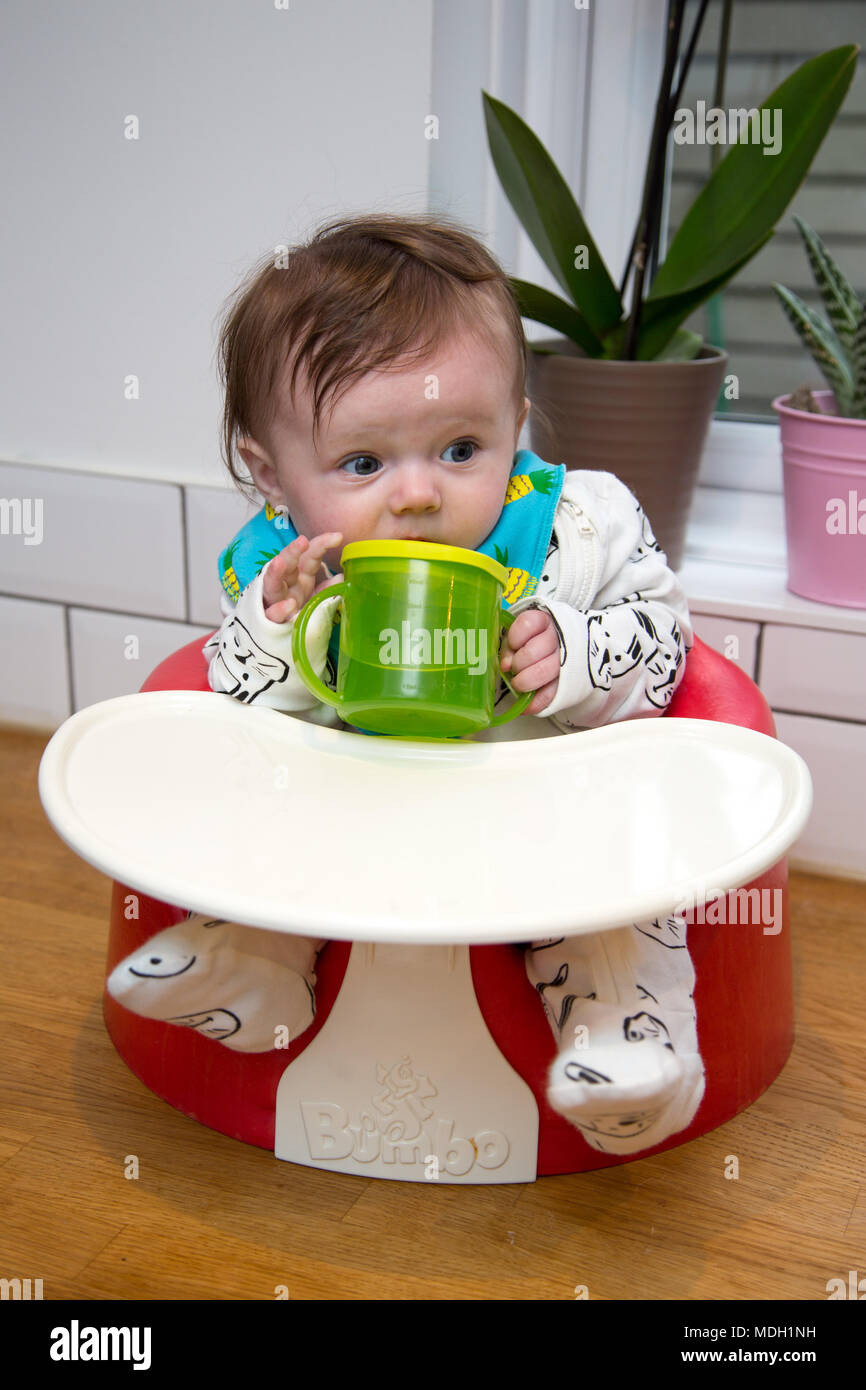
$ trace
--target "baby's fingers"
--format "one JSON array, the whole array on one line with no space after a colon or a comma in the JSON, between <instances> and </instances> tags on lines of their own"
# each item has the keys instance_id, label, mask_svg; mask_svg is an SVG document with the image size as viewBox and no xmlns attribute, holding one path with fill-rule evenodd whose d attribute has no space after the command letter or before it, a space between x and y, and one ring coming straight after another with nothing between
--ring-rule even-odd
<instances>
[{"instance_id":1,"label":"baby's fingers","mask_svg":"<svg viewBox=\"0 0 866 1390\"><path fill-rule=\"evenodd\" d=\"M298 536L291 544L270 560L265 570L263 585L263 595L265 604L274 604L287 597L298 578L300 559L309 545L307 538Z\"/></svg>"},{"instance_id":2,"label":"baby's fingers","mask_svg":"<svg viewBox=\"0 0 866 1390\"><path fill-rule=\"evenodd\" d=\"M558 687L558 675L557 678L537 688L536 693L524 713L530 715L537 715L543 712L552 702L555 697Z\"/></svg>"},{"instance_id":3,"label":"baby's fingers","mask_svg":"<svg viewBox=\"0 0 866 1390\"><path fill-rule=\"evenodd\" d=\"M341 533L326 533L309 541L304 537L299 537L269 564L263 589L265 616L273 623L286 623L295 616L317 589L316 579L322 571L324 555L342 540ZM319 588L335 581L329 577Z\"/></svg>"},{"instance_id":4,"label":"baby's fingers","mask_svg":"<svg viewBox=\"0 0 866 1390\"><path fill-rule=\"evenodd\" d=\"M314 538L309 544L300 560L300 569L302 574L315 580L321 567L326 553L337 546L342 539L341 533L326 533Z\"/></svg>"},{"instance_id":5,"label":"baby's fingers","mask_svg":"<svg viewBox=\"0 0 866 1390\"><path fill-rule=\"evenodd\" d=\"M265 616L271 623L285 623L296 613L298 605L293 597L273 604L265 604Z\"/></svg>"},{"instance_id":6,"label":"baby's fingers","mask_svg":"<svg viewBox=\"0 0 866 1390\"><path fill-rule=\"evenodd\" d=\"M560 671L559 653L544 657L523 667L515 674L509 673L509 681L513 690L518 693L523 693L529 691L539 691L550 682L558 682Z\"/></svg>"}]
</instances>

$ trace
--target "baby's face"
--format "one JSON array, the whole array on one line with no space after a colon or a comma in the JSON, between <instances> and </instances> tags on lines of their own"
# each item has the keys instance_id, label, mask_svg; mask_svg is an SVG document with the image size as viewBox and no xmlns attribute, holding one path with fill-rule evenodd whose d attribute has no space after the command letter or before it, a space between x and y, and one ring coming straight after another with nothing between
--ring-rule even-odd
<instances>
[{"instance_id":1,"label":"baby's face","mask_svg":"<svg viewBox=\"0 0 866 1390\"><path fill-rule=\"evenodd\" d=\"M309 539L329 531L341 532L343 545L355 541L377 539L421 540L475 549L493 529L501 513L518 437L530 405L527 399L519 416L515 412L510 371L488 344L467 332L457 336L428 360L396 370L370 372L347 389L330 417L325 409L317 442L313 441L312 405L304 377L299 380L294 411L284 379L268 453L253 440L241 441L240 451L261 494L275 506L285 505L298 532ZM342 545L325 557L331 569L338 569Z\"/></svg>"}]
</instances>

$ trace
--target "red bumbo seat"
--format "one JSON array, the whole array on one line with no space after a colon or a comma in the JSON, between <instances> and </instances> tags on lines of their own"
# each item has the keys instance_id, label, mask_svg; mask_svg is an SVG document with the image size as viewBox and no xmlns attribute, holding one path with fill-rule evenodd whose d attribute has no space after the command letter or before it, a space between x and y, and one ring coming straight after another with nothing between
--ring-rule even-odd
<instances>
[{"instance_id":1,"label":"red bumbo seat","mask_svg":"<svg viewBox=\"0 0 866 1390\"><path fill-rule=\"evenodd\" d=\"M596 1169L677 1146L713 1129L751 1105L772 1082L786 1062L793 1040L793 1005L786 863L784 858L748 886L750 903L753 889L770 893L782 910L781 930L764 931L759 911L749 923L717 901L716 912L690 912L688 943L697 978L695 993L700 1051L706 1067L706 1091L691 1125L662 1144L631 1156L606 1155L590 1147L576 1129L550 1109L545 1098L546 1073L555 1053L554 1037L525 970L522 947L510 944L469 947L472 982L485 1024L503 1057L531 1089L538 1109L538 1176ZM106 1024L115 1046L133 1072L156 1094L201 1123L247 1143L274 1150L277 1089L284 1074L323 1028L338 996L352 949L351 943L331 941L317 960L316 1021L286 1049L252 1054L236 1053L188 1028L144 1018L125 1009L106 992L104 1004ZM686 674L665 716L733 723L775 737L771 712L755 684L728 660L697 639L688 658ZM135 893L137 915L129 911L131 888L114 883L107 973L156 933L184 918L184 909ZM201 640L196 640L159 664L141 690L209 690Z\"/></svg>"}]
</instances>

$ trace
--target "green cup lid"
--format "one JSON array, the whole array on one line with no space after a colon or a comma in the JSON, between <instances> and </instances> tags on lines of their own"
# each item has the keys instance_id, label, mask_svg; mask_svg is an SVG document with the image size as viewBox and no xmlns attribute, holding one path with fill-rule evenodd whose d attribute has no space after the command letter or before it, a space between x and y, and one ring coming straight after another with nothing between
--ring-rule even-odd
<instances>
[{"instance_id":1,"label":"green cup lid","mask_svg":"<svg viewBox=\"0 0 866 1390\"><path fill-rule=\"evenodd\" d=\"M357 558L399 558L446 562L452 565L462 564L483 570L496 579L505 588L508 578L507 570L495 560L485 554L464 548L423 541L383 540L351 542L342 550L341 563Z\"/></svg>"}]
</instances>

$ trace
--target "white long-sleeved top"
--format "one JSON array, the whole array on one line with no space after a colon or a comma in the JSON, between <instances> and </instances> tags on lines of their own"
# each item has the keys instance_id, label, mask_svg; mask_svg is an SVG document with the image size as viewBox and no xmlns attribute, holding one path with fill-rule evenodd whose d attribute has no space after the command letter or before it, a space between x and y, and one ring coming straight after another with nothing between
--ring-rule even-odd
<instances>
[{"instance_id":1,"label":"white long-sleeved top","mask_svg":"<svg viewBox=\"0 0 866 1390\"><path fill-rule=\"evenodd\" d=\"M681 679L693 634L685 595L653 535L647 517L629 489L611 473L578 470L567 472L555 517L547 561L535 595L511 606L513 615L532 607L548 611L556 625L560 644L560 676L555 698L538 718L551 720L561 732L594 727L629 718L650 717L663 713ZM265 617L262 596L264 568L234 603L221 593L222 626L202 649L209 663L209 687L243 701L289 712L318 723L341 725L337 712L314 697L293 669L291 646L294 621L275 625ZM327 684L334 684L327 648L340 599L322 602L310 621L306 642L311 665ZM503 686L503 701L512 699Z\"/></svg>"}]
</instances>

